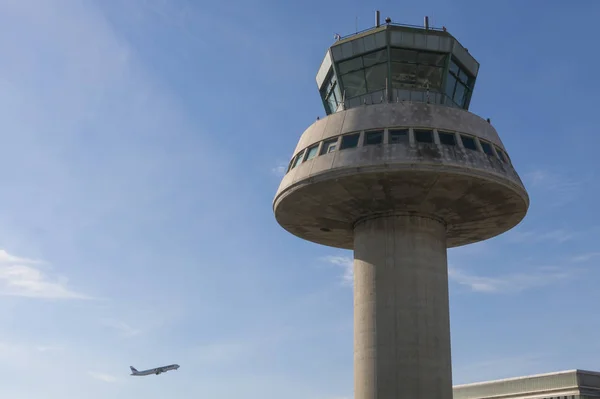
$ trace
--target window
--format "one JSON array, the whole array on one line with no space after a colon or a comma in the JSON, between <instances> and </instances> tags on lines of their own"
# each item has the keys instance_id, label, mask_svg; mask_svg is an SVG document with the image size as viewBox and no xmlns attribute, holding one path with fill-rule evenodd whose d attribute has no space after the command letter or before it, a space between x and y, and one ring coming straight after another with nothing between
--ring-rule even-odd
<instances>
[{"instance_id":1,"label":"window","mask_svg":"<svg viewBox=\"0 0 600 399\"><path fill-rule=\"evenodd\" d=\"M385 89L386 80L388 76L387 61L387 50L383 49L338 63L338 66L347 99Z\"/></svg>"},{"instance_id":2,"label":"window","mask_svg":"<svg viewBox=\"0 0 600 399\"><path fill-rule=\"evenodd\" d=\"M307 161L313 158L317 155L319 144L317 144L310 147L308 148L307 153L306 160L304 161Z\"/></svg>"},{"instance_id":3,"label":"window","mask_svg":"<svg viewBox=\"0 0 600 399\"><path fill-rule=\"evenodd\" d=\"M496 147L495 146L496 152L498 156L502 162L507 163L506 156L505 158L504 153L500 148Z\"/></svg>"},{"instance_id":4,"label":"window","mask_svg":"<svg viewBox=\"0 0 600 399\"><path fill-rule=\"evenodd\" d=\"M492 156L494 155L492 148L492 146L488 142L481 140L480 139L480 143L485 154Z\"/></svg>"},{"instance_id":5,"label":"window","mask_svg":"<svg viewBox=\"0 0 600 399\"><path fill-rule=\"evenodd\" d=\"M382 144L383 142L383 132L384 131L380 130L378 131L374 131L366 132L365 135L364 145L375 145Z\"/></svg>"},{"instance_id":6,"label":"window","mask_svg":"<svg viewBox=\"0 0 600 399\"><path fill-rule=\"evenodd\" d=\"M335 151L338 139L336 138L334 139L330 139L323 142L323 145L320 152L320 155L322 155Z\"/></svg>"},{"instance_id":7,"label":"window","mask_svg":"<svg viewBox=\"0 0 600 399\"><path fill-rule=\"evenodd\" d=\"M339 85L335 76L332 69L325 83L321 89L321 96L325 104L326 112L328 115L332 113L336 112L338 106L341 102L341 95Z\"/></svg>"},{"instance_id":8,"label":"window","mask_svg":"<svg viewBox=\"0 0 600 399\"><path fill-rule=\"evenodd\" d=\"M360 133L353 133L355 134L350 134L343 136L342 137L341 145L340 146L340 150L346 149L349 148L354 148L358 146L359 136L360 138Z\"/></svg>"},{"instance_id":9,"label":"window","mask_svg":"<svg viewBox=\"0 0 600 399\"><path fill-rule=\"evenodd\" d=\"M446 55L432 52L417 51L397 48L391 48L391 68L392 74L391 79L392 87L408 89L417 88L441 92L442 80L445 63Z\"/></svg>"},{"instance_id":10,"label":"window","mask_svg":"<svg viewBox=\"0 0 600 399\"><path fill-rule=\"evenodd\" d=\"M462 135L460 135L464 148L471 150L477 151L477 147L474 138L468 136Z\"/></svg>"},{"instance_id":11,"label":"window","mask_svg":"<svg viewBox=\"0 0 600 399\"><path fill-rule=\"evenodd\" d=\"M292 169L299 165L302 161L304 153L304 150L302 150L296 157L292 166Z\"/></svg>"},{"instance_id":12,"label":"window","mask_svg":"<svg viewBox=\"0 0 600 399\"><path fill-rule=\"evenodd\" d=\"M434 142L433 137L433 131L429 130L414 130L415 138L416 141L422 143L432 143Z\"/></svg>"},{"instance_id":13,"label":"window","mask_svg":"<svg viewBox=\"0 0 600 399\"><path fill-rule=\"evenodd\" d=\"M457 105L462 108L466 108L474 82L474 78L469 75L455 63L453 59L450 59L449 73L447 77L445 92L447 97L453 101Z\"/></svg>"},{"instance_id":14,"label":"window","mask_svg":"<svg viewBox=\"0 0 600 399\"><path fill-rule=\"evenodd\" d=\"M453 133L445 132L438 132L440 143L444 145L449 145L454 146L456 145L456 141L455 136Z\"/></svg>"},{"instance_id":15,"label":"window","mask_svg":"<svg viewBox=\"0 0 600 399\"><path fill-rule=\"evenodd\" d=\"M408 129L390 129L389 132L389 143L392 144L400 143L404 143L408 144L409 142Z\"/></svg>"}]
</instances>

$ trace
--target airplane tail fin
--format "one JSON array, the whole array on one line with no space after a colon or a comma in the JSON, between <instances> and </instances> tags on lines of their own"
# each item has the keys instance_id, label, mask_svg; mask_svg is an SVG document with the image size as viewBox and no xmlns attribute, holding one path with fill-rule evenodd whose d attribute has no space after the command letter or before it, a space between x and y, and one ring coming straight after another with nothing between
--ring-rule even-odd
<instances>
[{"instance_id":1,"label":"airplane tail fin","mask_svg":"<svg viewBox=\"0 0 600 399\"><path fill-rule=\"evenodd\" d=\"M137 373L138 371L137 369L132 366L130 366L130 368L133 373Z\"/></svg>"}]
</instances>

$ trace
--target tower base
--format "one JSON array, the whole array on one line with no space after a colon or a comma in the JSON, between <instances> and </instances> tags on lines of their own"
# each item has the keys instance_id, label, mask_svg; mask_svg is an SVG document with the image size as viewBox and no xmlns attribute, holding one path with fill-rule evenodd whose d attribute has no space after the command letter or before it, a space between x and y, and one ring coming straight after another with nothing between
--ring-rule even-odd
<instances>
[{"instance_id":1,"label":"tower base","mask_svg":"<svg viewBox=\"0 0 600 399\"><path fill-rule=\"evenodd\" d=\"M452 382L446 236L446 226L439 220L432 217L394 214L366 218L355 224L354 239L354 381L355 399L452 399Z\"/></svg>"}]
</instances>

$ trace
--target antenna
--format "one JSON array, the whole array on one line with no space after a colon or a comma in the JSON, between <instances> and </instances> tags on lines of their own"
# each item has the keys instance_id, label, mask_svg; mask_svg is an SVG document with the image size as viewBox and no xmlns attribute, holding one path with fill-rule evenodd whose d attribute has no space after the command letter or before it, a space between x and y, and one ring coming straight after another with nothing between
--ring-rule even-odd
<instances>
[{"instance_id":1,"label":"antenna","mask_svg":"<svg viewBox=\"0 0 600 399\"><path fill-rule=\"evenodd\" d=\"M358 32L358 16L356 16L355 19L355 30L357 34Z\"/></svg>"},{"instance_id":2,"label":"antenna","mask_svg":"<svg viewBox=\"0 0 600 399\"><path fill-rule=\"evenodd\" d=\"M379 27L380 25L380 11L378 10L376 10L376 27Z\"/></svg>"}]
</instances>

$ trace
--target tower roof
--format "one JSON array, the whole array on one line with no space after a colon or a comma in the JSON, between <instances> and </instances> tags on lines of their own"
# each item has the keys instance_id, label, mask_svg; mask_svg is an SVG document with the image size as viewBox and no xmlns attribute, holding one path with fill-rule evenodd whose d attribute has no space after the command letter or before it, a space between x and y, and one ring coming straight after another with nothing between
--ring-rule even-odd
<instances>
[{"instance_id":1,"label":"tower roof","mask_svg":"<svg viewBox=\"0 0 600 399\"><path fill-rule=\"evenodd\" d=\"M445 29L386 23L343 37L338 36L337 41L328 49L317 74L316 81L327 114L365 104L372 104L390 101L413 101L426 102L465 109L469 107L479 67L477 60Z\"/></svg>"}]
</instances>

